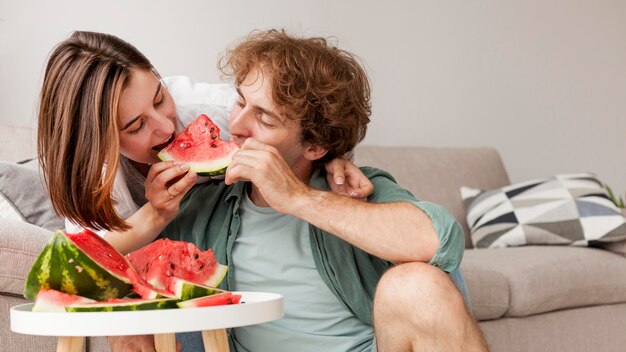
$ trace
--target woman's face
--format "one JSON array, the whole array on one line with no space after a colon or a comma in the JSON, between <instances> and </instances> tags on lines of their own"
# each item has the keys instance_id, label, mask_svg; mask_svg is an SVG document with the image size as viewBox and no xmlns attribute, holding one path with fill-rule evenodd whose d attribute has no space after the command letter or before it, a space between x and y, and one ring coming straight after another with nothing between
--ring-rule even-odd
<instances>
[{"instance_id":1,"label":"woman's face","mask_svg":"<svg viewBox=\"0 0 626 352\"><path fill-rule=\"evenodd\" d=\"M157 157L158 152L168 144L175 136L177 124L175 105L172 97L153 72L146 70L133 69L129 84L122 93L118 108L120 132L120 151L123 156L135 162L146 164L152 164L159 161Z\"/></svg>"}]
</instances>

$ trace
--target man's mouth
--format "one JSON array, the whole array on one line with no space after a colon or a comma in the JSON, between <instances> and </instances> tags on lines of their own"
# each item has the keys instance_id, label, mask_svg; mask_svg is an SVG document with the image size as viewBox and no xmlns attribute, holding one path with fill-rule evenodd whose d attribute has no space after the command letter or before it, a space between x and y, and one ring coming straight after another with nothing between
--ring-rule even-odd
<instances>
[{"instance_id":1,"label":"man's mouth","mask_svg":"<svg viewBox=\"0 0 626 352\"><path fill-rule=\"evenodd\" d=\"M173 141L175 137L175 133L173 133L166 141L160 144L153 147L151 148L156 151L160 151L163 149Z\"/></svg>"}]
</instances>

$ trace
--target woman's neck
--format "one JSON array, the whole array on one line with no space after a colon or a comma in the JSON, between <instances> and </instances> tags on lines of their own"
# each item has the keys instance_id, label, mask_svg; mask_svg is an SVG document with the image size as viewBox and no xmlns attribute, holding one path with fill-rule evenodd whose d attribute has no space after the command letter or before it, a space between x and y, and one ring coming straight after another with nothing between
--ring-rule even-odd
<instances>
[{"instance_id":1,"label":"woman's neck","mask_svg":"<svg viewBox=\"0 0 626 352\"><path fill-rule=\"evenodd\" d=\"M129 159L129 160L131 164L142 176L147 177L148 172L150 168L150 165L136 162Z\"/></svg>"}]
</instances>

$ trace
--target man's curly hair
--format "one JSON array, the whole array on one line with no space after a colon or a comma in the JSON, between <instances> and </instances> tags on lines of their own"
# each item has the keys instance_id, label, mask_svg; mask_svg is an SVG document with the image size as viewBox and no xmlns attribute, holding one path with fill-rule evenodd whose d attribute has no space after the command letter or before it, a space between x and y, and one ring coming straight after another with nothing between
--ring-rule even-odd
<instances>
[{"instance_id":1,"label":"man's curly hair","mask_svg":"<svg viewBox=\"0 0 626 352\"><path fill-rule=\"evenodd\" d=\"M302 129L301 142L315 144L329 151L319 162L329 161L350 151L364 138L371 111L370 100L370 85L366 74L354 55L331 44L327 39L319 37L307 38L299 38L286 34L284 30L270 30L268 31L255 31L221 58L219 68L225 76L233 78L236 85L240 85L251 71L259 68L271 86L271 96L275 105L285 117L298 121Z\"/></svg>"}]
</instances>

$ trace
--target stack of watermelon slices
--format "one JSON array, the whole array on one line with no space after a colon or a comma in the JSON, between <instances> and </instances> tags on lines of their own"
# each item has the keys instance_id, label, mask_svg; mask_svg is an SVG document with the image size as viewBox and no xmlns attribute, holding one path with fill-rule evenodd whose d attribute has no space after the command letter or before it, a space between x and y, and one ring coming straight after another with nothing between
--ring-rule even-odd
<instances>
[{"instance_id":1,"label":"stack of watermelon slices","mask_svg":"<svg viewBox=\"0 0 626 352\"><path fill-rule=\"evenodd\" d=\"M227 267L218 263L211 249L203 251L191 243L161 239L132 253L125 257L98 235L88 230L73 234L66 234L60 230L54 234L33 265L28 276L24 292L25 297L35 301L32 311L63 311L74 312L97 311L114 311L200 307L240 303L241 296L217 288L227 273Z\"/></svg>"}]
</instances>

